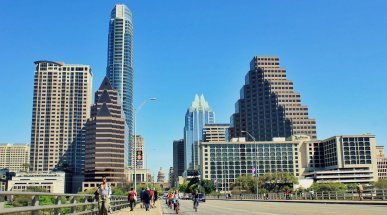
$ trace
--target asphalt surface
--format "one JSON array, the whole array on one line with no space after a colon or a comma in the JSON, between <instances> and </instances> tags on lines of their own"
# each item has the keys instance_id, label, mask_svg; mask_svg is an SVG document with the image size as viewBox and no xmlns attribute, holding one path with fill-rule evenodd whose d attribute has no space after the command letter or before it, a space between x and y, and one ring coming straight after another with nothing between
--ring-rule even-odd
<instances>
[{"instance_id":1,"label":"asphalt surface","mask_svg":"<svg viewBox=\"0 0 387 215\"><path fill-rule=\"evenodd\" d=\"M188 215L234 215L245 214L268 215L311 215L315 215L319 214L324 215L387 215L387 206L373 205L357 205L335 204L326 204L304 203L291 203L269 202L238 201L208 200L204 203L199 203L198 212L195 212L193 208L193 202L190 200L180 200L181 206L179 214ZM165 204L163 204L163 210L164 214L177 214L171 209L167 208Z\"/></svg>"}]
</instances>

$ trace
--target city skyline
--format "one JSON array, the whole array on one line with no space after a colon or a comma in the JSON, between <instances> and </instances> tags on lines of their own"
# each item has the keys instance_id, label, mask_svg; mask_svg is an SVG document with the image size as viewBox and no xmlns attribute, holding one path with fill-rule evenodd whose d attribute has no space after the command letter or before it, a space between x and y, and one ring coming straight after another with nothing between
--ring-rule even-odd
<instances>
[{"instance_id":1,"label":"city skyline","mask_svg":"<svg viewBox=\"0 0 387 215\"><path fill-rule=\"evenodd\" d=\"M381 15L387 4L382 1L376 1L371 4L353 0L350 4L335 1L313 2L302 1L295 3L286 2L268 3L250 1L243 4L223 3L219 1L206 2L206 7L202 6L203 2L156 2L152 5L136 2L124 2L133 12L136 39L134 51L136 76L135 106L145 99L153 96L159 99L154 104L145 106L138 116L137 131L146 139L149 156L149 168L156 170L161 166L167 170L172 164L172 141L181 138L186 108L195 93L204 93L216 113L218 123L227 123L234 110L234 103L239 99L239 91L244 82L244 76L249 70L247 62L255 55L275 55L281 57L281 63L288 71L289 79L296 83L295 90L302 93L303 101L309 108L309 114L317 120L317 136L321 139L340 134L352 134L371 133L376 135L377 145L387 145L386 123L387 117L385 110L387 106L385 81L387 65L385 61L387 46L383 41L387 36L387 30L380 28L387 19ZM111 9L119 1L102 2L87 1L74 3L48 4L34 4L27 1L13 2L0 2L0 19L14 21L0 23L2 31L0 38L2 66L2 73L7 80L1 87L2 92L12 88L14 93L5 95L2 100L2 122L0 126L0 142L21 142L30 143L32 95L33 85L33 62L42 59L92 65L94 78L93 85L97 87L105 75L107 43L106 38L107 28L106 23ZM85 15L92 2L96 9ZM42 34L40 25L49 29ZM280 13L282 18L275 17L275 13ZM24 16L16 18L21 12ZM231 25L234 29L229 31Z\"/></svg>"}]
</instances>

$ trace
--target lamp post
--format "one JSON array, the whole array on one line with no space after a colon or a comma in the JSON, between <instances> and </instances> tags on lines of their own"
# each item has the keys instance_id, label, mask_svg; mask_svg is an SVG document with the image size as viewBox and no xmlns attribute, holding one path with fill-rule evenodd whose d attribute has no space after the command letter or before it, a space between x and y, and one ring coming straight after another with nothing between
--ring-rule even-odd
<instances>
[{"instance_id":1,"label":"lamp post","mask_svg":"<svg viewBox=\"0 0 387 215\"><path fill-rule=\"evenodd\" d=\"M136 187L137 181L136 172L137 158L136 151L137 153L136 136L136 116L140 111L145 104L149 101L157 100L157 98L152 97L147 99L140 104L136 110L133 106L134 111L133 109L134 115L133 114L134 122L134 188L135 192L137 190ZM146 179L147 181L147 178Z\"/></svg>"},{"instance_id":2,"label":"lamp post","mask_svg":"<svg viewBox=\"0 0 387 215\"><path fill-rule=\"evenodd\" d=\"M247 131L242 130L241 132L244 133L248 134L252 139L253 139L256 151L255 152L255 163L256 163L255 167L256 181L257 179L256 186L256 190L257 200L258 198L258 161L257 150L257 146L256 141L253 135L252 135Z\"/></svg>"}]
</instances>

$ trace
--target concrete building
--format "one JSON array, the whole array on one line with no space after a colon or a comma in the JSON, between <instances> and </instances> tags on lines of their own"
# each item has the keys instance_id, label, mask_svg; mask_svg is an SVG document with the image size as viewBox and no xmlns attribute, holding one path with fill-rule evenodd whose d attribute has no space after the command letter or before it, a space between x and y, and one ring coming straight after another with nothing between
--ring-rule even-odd
<instances>
[{"instance_id":1,"label":"concrete building","mask_svg":"<svg viewBox=\"0 0 387 215\"><path fill-rule=\"evenodd\" d=\"M113 89L117 91L119 95L120 103L122 104L125 115L126 123L128 126L128 144L127 148L131 149L134 122L133 111L134 80L133 59L133 32L132 13L126 5L122 4L116 4L112 10L109 22L108 49L106 75L110 81ZM128 149L127 153L128 153L127 157L132 158L132 151ZM132 165L132 160L127 160L127 165Z\"/></svg>"},{"instance_id":2,"label":"concrete building","mask_svg":"<svg viewBox=\"0 0 387 215\"><path fill-rule=\"evenodd\" d=\"M205 124L203 128L203 136L202 141L205 142L221 142L228 141L229 135L228 130L230 126L230 124Z\"/></svg>"},{"instance_id":3,"label":"concrete building","mask_svg":"<svg viewBox=\"0 0 387 215\"><path fill-rule=\"evenodd\" d=\"M262 175L266 173L281 172L288 172L301 179L305 178L312 179L316 182L326 182L337 181L345 183L369 183L377 180L375 137L371 135L336 136L320 141L312 140L310 136L304 135L294 135L287 139L281 138L277 138L272 141L246 141L245 138L235 138L228 142L201 142L201 153L203 158L202 165L202 179L206 179L216 181L216 189L224 191L230 191L230 186L239 176L252 174L253 167L256 168L258 175Z\"/></svg>"},{"instance_id":4,"label":"concrete building","mask_svg":"<svg viewBox=\"0 0 387 215\"><path fill-rule=\"evenodd\" d=\"M205 100L204 95L199 96L195 94L195 98L191 105L188 109L185 116L184 139L185 146L184 150L185 154L185 170L192 169L198 169L201 162L200 161L199 144L202 140L202 131L205 124L215 123L215 114L210 107L207 101Z\"/></svg>"},{"instance_id":5,"label":"concrete building","mask_svg":"<svg viewBox=\"0 0 387 215\"><path fill-rule=\"evenodd\" d=\"M275 137L287 137L298 134L305 135L309 135L312 139L316 139L316 123L314 119L310 119L308 115L308 107L301 104L301 98L300 93L295 92L293 86L293 81L286 79L286 69L279 66L279 58L275 56L255 56L250 63L250 70L245 77L245 84L240 91L240 98L235 105L236 109L231 118L231 124L230 133L231 137L242 137L247 135L241 131L247 131L254 137L256 141L270 141ZM245 137L249 140L254 140L248 136Z\"/></svg>"},{"instance_id":6,"label":"concrete building","mask_svg":"<svg viewBox=\"0 0 387 215\"><path fill-rule=\"evenodd\" d=\"M35 66L32 121L30 157L30 170L34 172L45 172L59 168L74 174L83 174L85 153L84 126L90 115L90 107L92 100L92 74L90 66L86 65L72 65L61 62L43 61L36 61Z\"/></svg>"},{"instance_id":7,"label":"concrete building","mask_svg":"<svg viewBox=\"0 0 387 215\"><path fill-rule=\"evenodd\" d=\"M175 179L175 175L173 167L170 167L168 177L168 181L170 185L170 187L175 187L176 184L175 181L176 183Z\"/></svg>"},{"instance_id":8,"label":"concrete building","mask_svg":"<svg viewBox=\"0 0 387 215\"><path fill-rule=\"evenodd\" d=\"M377 158L378 177L380 179L387 179L387 158L385 157L383 158Z\"/></svg>"},{"instance_id":9,"label":"concrete building","mask_svg":"<svg viewBox=\"0 0 387 215\"><path fill-rule=\"evenodd\" d=\"M384 147L385 146L376 146L377 156L377 158L385 158Z\"/></svg>"},{"instance_id":10,"label":"concrete building","mask_svg":"<svg viewBox=\"0 0 387 215\"><path fill-rule=\"evenodd\" d=\"M8 191L25 191L31 187L37 187L46 189L50 193L65 193L65 172L52 172L46 173L40 172L38 173L19 173L10 180L8 186Z\"/></svg>"},{"instance_id":11,"label":"concrete building","mask_svg":"<svg viewBox=\"0 0 387 215\"><path fill-rule=\"evenodd\" d=\"M127 167L128 144L127 125L126 127L125 116L119 98L119 94L114 90L110 84L109 80L106 76L95 95L95 102L91 109L91 115L86 124L86 148L85 173L85 182L90 183L90 182L101 183L103 176L106 176L109 183L113 185L126 183L125 170Z\"/></svg>"},{"instance_id":12,"label":"concrete building","mask_svg":"<svg viewBox=\"0 0 387 215\"><path fill-rule=\"evenodd\" d=\"M185 161L184 143L184 139L179 139L181 140L177 140L173 141L173 161L174 177L182 176L184 171Z\"/></svg>"},{"instance_id":13,"label":"concrete building","mask_svg":"<svg viewBox=\"0 0 387 215\"><path fill-rule=\"evenodd\" d=\"M0 144L0 169L6 168L7 169L12 172L15 172L24 171L28 172L30 163L30 145L28 144Z\"/></svg>"}]
</instances>

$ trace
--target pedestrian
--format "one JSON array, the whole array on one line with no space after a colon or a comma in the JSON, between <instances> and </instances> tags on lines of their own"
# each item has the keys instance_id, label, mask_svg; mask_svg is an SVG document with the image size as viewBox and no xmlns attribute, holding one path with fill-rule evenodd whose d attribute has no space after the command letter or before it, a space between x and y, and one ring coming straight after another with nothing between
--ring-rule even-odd
<instances>
[{"instance_id":1,"label":"pedestrian","mask_svg":"<svg viewBox=\"0 0 387 215\"><path fill-rule=\"evenodd\" d=\"M363 187L359 182L357 185L357 190L359 197L360 200L363 200L363 198L362 194L364 190Z\"/></svg>"},{"instance_id":2,"label":"pedestrian","mask_svg":"<svg viewBox=\"0 0 387 215\"><path fill-rule=\"evenodd\" d=\"M154 188L156 187L153 188L154 192L154 196L153 199L154 197L153 201L153 205L154 203L153 207L156 208L156 204L155 206L157 199L158 201L158 193L156 189Z\"/></svg>"},{"instance_id":3,"label":"pedestrian","mask_svg":"<svg viewBox=\"0 0 387 215\"><path fill-rule=\"evenodd\" d=\"M141 204L141 208L144 208L145 207L144 200L145 188L142 188L141 192L140 193Z\"/></svg>"},{"instance_id":4,"label":"pedestrian","mask_svg":"<svg viewBox=\"0 0 387 215\"><path fill-rule=\"evenodd\" d=\"M149 211L150 206L151 196L149 188L146 188L145 193L144 191L143 201L145 206L145 210L148 211Z\"/></svg>"},{"instance_id":5,"label":"pedestrian","mask_svg":"<svg viewBox=\"0 0 387 215\"><path fill-rule=\"evenodd\" d=\"M133 211L133 209L135 206L137 198L137 195L133 188L131 188L131 190L128 194L128 199L130 206L130 211Z\"/></svg>"},{"instance_id":6,"label":"pedestrian","mask_svg":"<svg viewBox=\"0 0 387 215\"><path fill-rule=\"evenodd\" d=\"M240 200L242 200L243 196L242 197L242 193L240 193Z\"/></svg>"},{"instance_id":7,"label":"pedestrian","mask_svg":"<svg viewBox=\"0 0 387 215\"><path fill-rule=\"evenodd\" d=\"M150 202L150 207L153 208L154 204L154 191L152 187L150 190L151 199Z\"/></svg>"},{"instance_id":8,"label":"pedestrian","mask_svg":"<svg viewBox=\"0 0 387 215\"><path fill-rule=\"evenodd\" d=\"M102 183L100 184L98 189L97 192L99 196L98 200L99 214L100 215L108 215L109 207L110 207L110 203L111 189L107 182L106 176L103 176L102 181Z\"/></svg>"}]
</instances>

